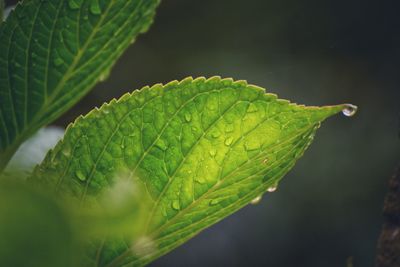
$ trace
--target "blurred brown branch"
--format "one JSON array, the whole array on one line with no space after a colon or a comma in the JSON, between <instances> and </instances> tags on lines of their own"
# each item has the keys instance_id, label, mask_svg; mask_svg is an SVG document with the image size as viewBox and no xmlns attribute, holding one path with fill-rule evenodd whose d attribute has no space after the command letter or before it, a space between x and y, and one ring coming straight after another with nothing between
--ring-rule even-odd
<instances>
[{"instance_id":1,"label":"blurred brown branch","mask_svg":"<svg viewBox=\"0 0 400 267\"><path fill-rule=\"evenodd\" d=\"M400 167L398 167L397 170L389 182L389 191L386 196L384 204L384 211L383 209L384 221L383 228L378 242L378 246L376 262L376 267L400 267Z\"/></svg>"}]
</instances>

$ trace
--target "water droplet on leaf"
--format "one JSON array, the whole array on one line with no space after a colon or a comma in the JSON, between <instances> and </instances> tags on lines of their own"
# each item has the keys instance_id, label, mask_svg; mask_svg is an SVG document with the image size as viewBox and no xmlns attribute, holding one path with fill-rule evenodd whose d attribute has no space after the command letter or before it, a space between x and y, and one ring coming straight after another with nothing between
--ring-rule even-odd
<instances>
[{"instance_id":1,"label":"water droplet on leaf","mask_svg":"<svg viewBox=\"0 0 400 267\"><path fill-rule=\"evenodd\" d=\"M277 188L277 185L274 185L270 187L266 190L269 192L275 192Z\"/></svg>"},{"instance_id":2,"label":"water droplet on leaf","mask_svg":"<svg viewBox=\"0 0 400 267\"><path fill-rule=\"evenodd\" d=\"M233 137L228 137L227 139L226 137L225 144L225 145L230 146L231 145L233 141Z\"/></svg>"},{"instance_id":3,"label":"water droplet on leaf","mask_svg":"<svg viewBox=\"0 0 400 267\"><path fill-rule=\"evenodd\" d=\"M257 106L253 103L250 103L250 104L247 110L248 113L253 113L258 111L258 110Z\"/></svg>"},{"instance_id":4,"label":"water droplet on leaf","mask_svg":"<svg viewBox=\"0 0 400 267\"><path fill-rule=\"evenodd\" d=\"M204 184L205 182L205 181L204 177L200 176L202 177L198 177L194 180L200 184Z\"/></svg>"},{"instance_id":5,"label":"water droplet on leaf","mask_svg":"<svg viewBox=\"0 0 400 267\"><path fill-rule=\"evenodd\" d=\"M172 208L175 210L180 210L180 204L178 200L174 200L172 203Z\"/></svg>"},{"instance_id":6,"label":"water droplet on leaf","mask_svg":"<svg viewBox=\"0 0 400 267\"><path fill-rule=\"evenodd\" d=\"M110 72L109 70L104 72L99 76L99 81L102 82L103 82L110 76Z\"/></svg>"},{"instance_id":7,"label":"water droplet on leaf","mask_svg":"<svg viewBox=\"0 0 400 267\"><path fill-rule=\"evenodd\" d=\"M191 114L190 113L186 113L185 116L185 118L186 122L190 122L192 118Z\"/></svg>"},{"instance_id":8,"label":"water droplet on leaf","mask_svg":"<svg viewBox=\"0 0 400 267\"><path fill-rule=\"evenodd\" d=\"M212 199L209 203L210 206L214 206L218 204L219 202L219 200L217 199Z\"/></svg>"},{"instance_id":9,"label":"water droplet on leaf","mask_svg":"<svg viewBox=\"0 0 400 267\"><path fill-rule=\"evenodd\" d=\"M54 65L57 66L59 66L63 64L65 62L60 58L56 58L54 61Z\"/></svg>"},{"instance_id":10,"label":"water droplet on leaf","mask_svg":"<svg viewBox=\"0 0 400 267\"><path fill-rule=\"evenodd\" d=\"M228 123L230 124L227 124L225 128L225 132L233 132L234 131L234 127L232 123Z\"/></svg>"},{"instance_id":11,"label":"water droplet on leaf","mask_svg":"<svg viewBox=\"0 0 400 267\"><path fill-rule=\"evenodd\" d=\"M345 116L350 117L354 115L357 111L358 107L354 105L350 104L346 104L344 110L343 108L342 112Z\"/></svg>"},{"instance_id":12,"label":"water droplet on leaf","mask_svg":"<svg viewBox=\"0 0 400 267\"><path fill-rule=\"evenodd\" d=\"M256 205L256 204L260 203L261 199L262 199L262 195L259 195L259 196L255 198L250 202L252 205Z\"/></svg>"},{"instance_id":13,"label":"water droplet on leaf","mask_svg":"<svg viewBox=\"0 0 400 267\"><path fill-rule=\"evenodd\" d=\"M90 7L90 12L95 15L99 15L101 14L101 10L98 0L92 0Z\"/></svg>"},{"instance_id":14,"label":"water droplet on leaf","mask_svg":"<svg viewBox=\"0 0 400 267\"><path fill-rule=\"evenodd\" d=\"M165 140L159 139L158 139L155 145L160 149L164 151L167 149L167 146L165 142L163 141Z\"/></svg>"},{"instance_id":15,"label":"water droplet on leaf","mask_svg":"<svg viewBox=\"0 0 400 267\"><path fill-rule=\"evenodd\" d=\"M211 148L209 152L210 155L214 157L217 153L217 150L215 148Z\"/></svg>"},{"instance_id":16,"label":"water droplet on leaf","mask_svg":"<svg viewBox=\"0 0 400 267\"><path fill-rule=\"evenodd\" d=\"M62 154L67 157L69 157L71 154L71 147L69 146L65 146L62 151Z\"/></svg>"},{"instance_id":17,"label":"water droplet on leaf","mask_svg":"<svg viewBox=\"0 0 400 267\"><path fill-rule=\"evenodd\" d=\"M211 135L213 138L217 138L222 134L216 129L211 132Z\"/></svg>"},{"instance_id":18,"label":"water droplet on leaf","mask_svg":"<svg viewBox=\"0 0 400 267\"><path fill-rule=\"evenodd\" d=\"M79 170L75 172L75 175L79 180L84 181L86 180L86 176L84 175L82 171Z\"/></svg>"},{"instance_id":19,"label":"water droplet on leaf","mask_svg":"<svg viewBox=\"0 0 400 267\"><path fill-rule=\"evenodd\" d=\"M69 0L68 2L68 6L72 9L74 10L79 9L82 3L82 1L80 0Z\"/></svg>"}]
</instances>

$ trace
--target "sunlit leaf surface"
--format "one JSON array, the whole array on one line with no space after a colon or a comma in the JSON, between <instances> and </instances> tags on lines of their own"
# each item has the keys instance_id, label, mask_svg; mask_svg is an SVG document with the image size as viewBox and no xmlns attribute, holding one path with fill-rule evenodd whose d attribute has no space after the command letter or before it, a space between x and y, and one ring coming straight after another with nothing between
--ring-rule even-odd
<instances>
[{"instance_id":1,"label":"sunlit leaf surface","mask_svg":"<svg viewBox=\"0 0 400 267\"><path fill-rule=\"evenodd\" d=\"M345 109L345 105L318 107L308 107L292 104L243 81L214 77L207 80L203 78L194 79L188 78L180 82L175 81L165 85L158 84L150 88L146 87L94 110L84 117L80 117L67 129L65 137L47 156L42 164L36 168L32 181L48 186L62 195L72 196L83 203L96 203L100 194L123 177L142 185L146 194L151 200L151 206L145 216L145 222L140 232L141 237L134 240L110 240L100 244L94 252L94 264L98 266L133 266L146 264L176 247L206 228L251 202L256 202L263 193L275 190L280 179L289 171L311 142L316 130L324 119Z\"/></svg>"}]
</instances>

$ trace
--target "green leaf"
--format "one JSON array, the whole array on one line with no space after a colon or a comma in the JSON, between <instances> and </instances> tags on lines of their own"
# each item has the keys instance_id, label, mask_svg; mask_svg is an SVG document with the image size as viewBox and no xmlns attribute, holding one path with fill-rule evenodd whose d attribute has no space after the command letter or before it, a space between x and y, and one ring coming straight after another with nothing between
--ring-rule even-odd
<instances>
[{"instance_id":1,"label":"green leaf","mask_svg":"<svg viewBox=\"0 0 400 267\"><path fill-rule=\"evenodd\" d=\"M20 144L42 126L48 124L67 110L82 97L100 80L105 79L115 61L139 34L147 30L152 21L159 0L54 0L50 1L36 0L22 2L14 9L5 22L0 25L0 171L3 169Z\"/></svg>"},{"instance_id":2,"label":"green leaf","mask_svg":"<svg viewBox=\"0 0 400 267\"><path fill-rule=\"evenodd\" d=\"M107 242L96 251L99 266L144 265L178 246L204 229L244 206L267 191L273 191L282 177L289 171L311 142L316 130L324 119L345 109L346 105L319 107L308 107L292 104L243 81L213 77L207 80L203 78L194 79L188 78L180 82L174 81L164 86L160 84L125 95L118 101L114 100L78 119L67 130L64 138L46 157L42 164L35 169L32 181L52 188L60 194L75 197L83 203L95 203L101 192L116 183L121 177L121 173L128 173L128 177L139 184L143 184L152 203L139 239L118 242L114 240Z\"/></svg>"}]
</instances>

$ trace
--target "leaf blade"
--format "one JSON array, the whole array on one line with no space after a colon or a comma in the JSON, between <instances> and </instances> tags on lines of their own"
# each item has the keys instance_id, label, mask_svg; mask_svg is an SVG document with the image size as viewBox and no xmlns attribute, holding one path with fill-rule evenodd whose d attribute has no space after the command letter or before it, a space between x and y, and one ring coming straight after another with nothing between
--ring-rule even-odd
<instances>
[{"instance_id":1,"label":"leaf blade","mask_svg":"<svg viewBox=\"0 0 400 267\"><path fill-rule=\"evenodd\" d=\"M289 171L311 142L316 130L324 119L343 110L344 105L323 107L306 107L292 104L245 82L214 77L207 80L203 78L191 79L146 88L124 96L119 101L113 101L77 120L75 124L70 126L65 137L36 170L33 179L65 194L74 196L82 201L96 202L96 196L105 188L117 181L120 170L128 170L132 179L144 184L153 204L141 234L150 238L155 243L156 249L143 255L138 255L125 247L118 247L119 256L112 258L102 257L102 265L119 266L124 264L143 265L174 248L207 227L247 204L253 199L277 184L284 174ZM107 245L103 247L104 255L109 255L111 249ZM58 181L53 179L61 172L63 176Z\"/></svg>"},{"instance_id":2,"label":"leaf blade","mask_svg":"<svg viewBox=\"0 0 400 267\"><path fill-rule=\"evenodd\" d=\"M147 30L151 23L159 0L143 1L144 0L124 1L116 0L110 1L74 0L66 1L62 0L48 1L33 0L20 3L0 27L0 87L0 170L4 167L12 155L21 143L38 129L52 121L69 108L87 93L112 66L137 35Z\"/></svg>"}]
</instances>

